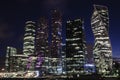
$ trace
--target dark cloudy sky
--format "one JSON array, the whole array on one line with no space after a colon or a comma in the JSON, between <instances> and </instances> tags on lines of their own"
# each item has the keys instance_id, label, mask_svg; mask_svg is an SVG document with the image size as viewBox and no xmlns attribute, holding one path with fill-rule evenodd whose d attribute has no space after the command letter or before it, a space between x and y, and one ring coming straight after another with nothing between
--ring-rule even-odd
<instances>
[{"instance_id":1,"label":"dark cloudy sky","mask_svg":"<svg viewBox=\"0 0 120 80\"><path fill-rule=\"evenodd\" d=\"M27 20L31 20L36 21L42 16L45 16L49 18L50 14L50 10L58 8L62 11L63 17L63 28L65 32L65 24L67 20L72 19L80 18L84 18L84 23L85 29L86 39L88 43L92 43L94 42L94 38L92 32L90 24L90 20L93 10L93 4L103 5L108 6L109 10L110 22L110 28L109 32L112 45L113 53L114 56L120 56L120 19L120 5L118 1L120 0L0 0L0 56L4 56L5 52L5 47L8 45L13 46L19 49L22 49L23 39L24 29L25 23Z\"/></svg>"}]
</instances>

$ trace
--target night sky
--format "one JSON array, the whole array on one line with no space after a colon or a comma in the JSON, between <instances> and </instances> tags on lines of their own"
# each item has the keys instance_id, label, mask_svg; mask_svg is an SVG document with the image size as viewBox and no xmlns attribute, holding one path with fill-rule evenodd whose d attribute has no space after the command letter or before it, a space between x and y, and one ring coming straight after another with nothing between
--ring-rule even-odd
<instances>
[{"instance_id":1,"label":"night sky","mask_svg":"<svg viewBox=\"0 0 120 80\"><path fill-rule=\"evenodd\" d=\"M120 0L0 0L0 57L5 56L6 45L7 46L11 46L15 47L20 50L22 50L23 38L24 32L25 22L29 20L36 21L40 18L40 17L45 16L50 20L50 11L54 9L60 9L63 15L63 33L65 33L65 27L66 21L70 19L71 20L79 18L84 18L84 23L86 38L87 43L94 43L94 39L90 23L91 16L93 11L93 4L103 5L107 6L109 10L110 24L109 31L112 47L113 52L113 56L120 56L120 21L119 23L120 15L120 6L119 2L116 2ZM65 34L63 34L64 39L65 39ZM62 40L64 41L66 40Z\"/></svg>"}]
</instances>

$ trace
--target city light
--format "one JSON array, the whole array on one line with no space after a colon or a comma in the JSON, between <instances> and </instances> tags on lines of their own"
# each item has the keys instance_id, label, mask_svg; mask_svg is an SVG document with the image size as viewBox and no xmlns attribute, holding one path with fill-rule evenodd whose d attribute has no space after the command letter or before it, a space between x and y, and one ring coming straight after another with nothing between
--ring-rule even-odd
<instances>
[{"instance_id":1,"label":"city light","mask_svg":"<svg viewBox=\"0 0 120 80\"><path fill-rule=\"evenodd\" d=\"M6 45L5 44L6 49L5 53L6 53L4 61L6 62L2 63L3 66L0 65L0 78L33 78L40 79L44 78L50 80L58 80L62 78L75 80L87 80L85 79L94 80L107 80L107 78L119 78L120 76L120 58L113 58L112 53L112 47L109 35L109 11L107 6L99 5L94 5L93 8L93 13L91 16L91 31L93 32L94 38L94 44L89 44L86 40L86 35L92 35L90 34L86 34L85 31L86 28L84 27L86 22L83 17L79 17L72 19L67 19L64 23L64 14L61 10L57 9L55 9L51 10L50 15L51 16L43 16L34 21L35 20L27 20L24 25L24 33L20 39L22 43L15 44L19 46ZM18 47L21 46L21 49ZM8 43L9 45L9 41L8 39ZM65 36L64 38L62 37Z\"/></svg>"}]
</instances>

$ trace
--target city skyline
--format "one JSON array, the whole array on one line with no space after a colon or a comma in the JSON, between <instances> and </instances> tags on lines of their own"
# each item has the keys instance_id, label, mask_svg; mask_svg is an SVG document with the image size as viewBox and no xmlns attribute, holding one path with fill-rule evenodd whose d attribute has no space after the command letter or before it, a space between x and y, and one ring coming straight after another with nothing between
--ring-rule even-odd
<instances>
[{"instance_id":1,"label":"city skyline","mask_svg":"<svg viewBox=\"0 0 120 80\"><path fill-rule=\"evenodd\" d=\"M4 0L5 1L0 0L0 7L1 11L0 16L0 78L20 78L18 77L25 78L46 78L50 79L59 78L90 79L94 78L96 80L113 78L114 79L120 78L120 49L119 45L120 35L119 36L120 31L118 26L120 26L119 22L119 10L117 5L119 5L117 2L101 0L88 0L84 1L80 0L40 0L14 0L10 1Z\"/></svg>"},{"instance_id":2,"label":"city skyline","mask_svg":"<svg viewBox=\"0 0 120 80\"><path fill-rule=\"evenodd\" d=\"M108 6L109 11L110 15L110 31L109 29L110 36L113 52L113 56L119 56L119 38L116 37L118 31L118 29L112 27L115 25L119 25L118 24L118 21L116 21L119 17L119 14L117 19L115 14L117 14L120 12L116 13L117 12L113 13L117 9L115 4L117 4L117 2L107 1L97 1L91 2L88 0L89 1L84 4L90 4L84 8L84 5L79 6L82 2L81 1L77 1L73 2L72 0L68 1L59 0L61 1L59 2L54 2L54 0L50 0L52 1L50 2L46 0L46 2L43 1L35 1L37 2L32 3L33 1L32 0L28 1L27 0L25 1L13 0L13 2L8 3L5 1L1 1L1 3L7 4L5 5L0 5L5 8L6 11L3 10L1 14L1 25L12 29L9 31L3 31L3 33L1 33L1 40L0 38L1 46L2 46L0 50L2 50L0 54L1 54L1 56L5 54L5 50L4 46L8 45L15 46L17 48L21 48L22 44L22 40L24 32L24 22L28 20L28 19L31 20L35 21L41 16L46 16L48 17L49 10L53 9L53 7L60 8L60 9L63 13L63 23L64 25L63 32L65 32L65 22L70 19L80 18L81 17L85 18L84 25L85 23L85 27L86 37L87 43L93 43L94 40L91 28L90 21L90 17L87 17L92 15L84 12L88 11L88 9L85 9L89 7L90 10L89 11L91 14L93 10L93 4L99 4L103 5ZM43 10L41 8L41 7L38 3L42 4L44 2L44 6ZM63 3L64 1L63 7L62 5L59 7L54 4L59 4ZM36 6L32 8L30 7L32 4L35 5L36 3ZM22 14L18 14L19 11L21 11L23 10L23 13L19 12ZM75 7L71 7L72 1L74 6ZM22 9L22 3L25 8L25 9ZM13 20L11 22L10 18L11 20L13 16ZM12 6L10 7L8 9L8 6ZM9 12L10 12L10 14L6 14ZM45 5L50 4L47 6L45 6ZM47 7L50 6L52 6L49 8ZM12 13L9 11L13 11ZM9 35L6 34L10 33ZM67 6L64 5L68 4L67 5ZM79 8L77 8L78 5ZM65 9L62 8L65 7ZM41 11L38 11L38 10L41 10ZM37 11L39 13L36 13ZM16 5L19 4L18 6ZM66 11L64 10L67 9ZM71 12L73 11L74 13ZM78 14L77 12L78 10ZM115 21L113 21L114 19ZM115 24L116 22L117 24ZM4 32L5 34L3 34ZM76 6L75 5L76 3ZM17 11L14 11L15 10ZM16 27L17 26L19 27ZM8 33L5 33L6 32ZM14 39L15 38L17 39Z\"/></svg>"}]
</instances>

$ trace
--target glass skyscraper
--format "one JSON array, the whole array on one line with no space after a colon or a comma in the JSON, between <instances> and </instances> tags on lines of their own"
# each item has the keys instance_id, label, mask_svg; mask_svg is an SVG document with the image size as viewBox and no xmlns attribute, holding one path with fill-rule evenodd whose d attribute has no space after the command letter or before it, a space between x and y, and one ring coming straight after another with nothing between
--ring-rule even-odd
<instances>
[{"instance_id":1,"label":"glass skyscraper","mask_svg":"<svg viewBox=\"0 0 120 80\"><path fill-rule=\"evenodd\" d=\"M112 51L109 35L109 19L108 8L105 6L98 5L94 5L94 11L92 15L91 22L92 29L94 36L95 40L94 43L94 47L93 51L95 63L96 67L97 73L105 75L103 74L109 74L109 73L112 68Z\"/></svg>"},{"instance_id":2,"label":"glass skyscraper","mask_svg":"<svg viewBox=\"0 0 120 80\"><path fill-rule=\"evenodd\" d=\"M58 74L62 73L62 69L61 71L62 67L61 57L61 53L62 45L61 47L62 39L62 34L61 36L62 32L62 16L60 11L58 10L52 10L52 14L51 27L51 35L52 33L51 40L51 46L50 44L51 48L51 65L52 69L51 67L52 73L57 74Z\"/></svg>"},{"instance_id":3,"label":"glass skyscraper","mask_svg":"<svg viewBox=\"0 0 120 80\"><path fill-rule=\"evenodd\" d=\"M42 64L40 65L36 65L36 69L37 68L43 73L41 74L45 74L45 72L48 72L49 64L50 64L49 61L50 63L49 59L49 55L50 57L48 42L49 32L48 27L49 29L48 24L48 20L44 17L43 17L39 19L38 25L36 33L36 43L35 41L36 47L36 55L41 55L42 59L43 57Z\"/></svg>"},{"instance_id":4,"label":"glass skyscraper","mask_svg":"<svg viewBox=\"0 0 120 80\"><path fill-rule=\"evenodd\" d=\"M67 21L66 29L67 27L66 34L66 61L67 59L66 63L67 67L66 65L66 70L68 75L74 75L78 77L79 77L79 75L84 73L85 56L86 52L86 44L84 32L83 21L82 19L77 19L75 20Z\"/></svg>"}]
</instances>

